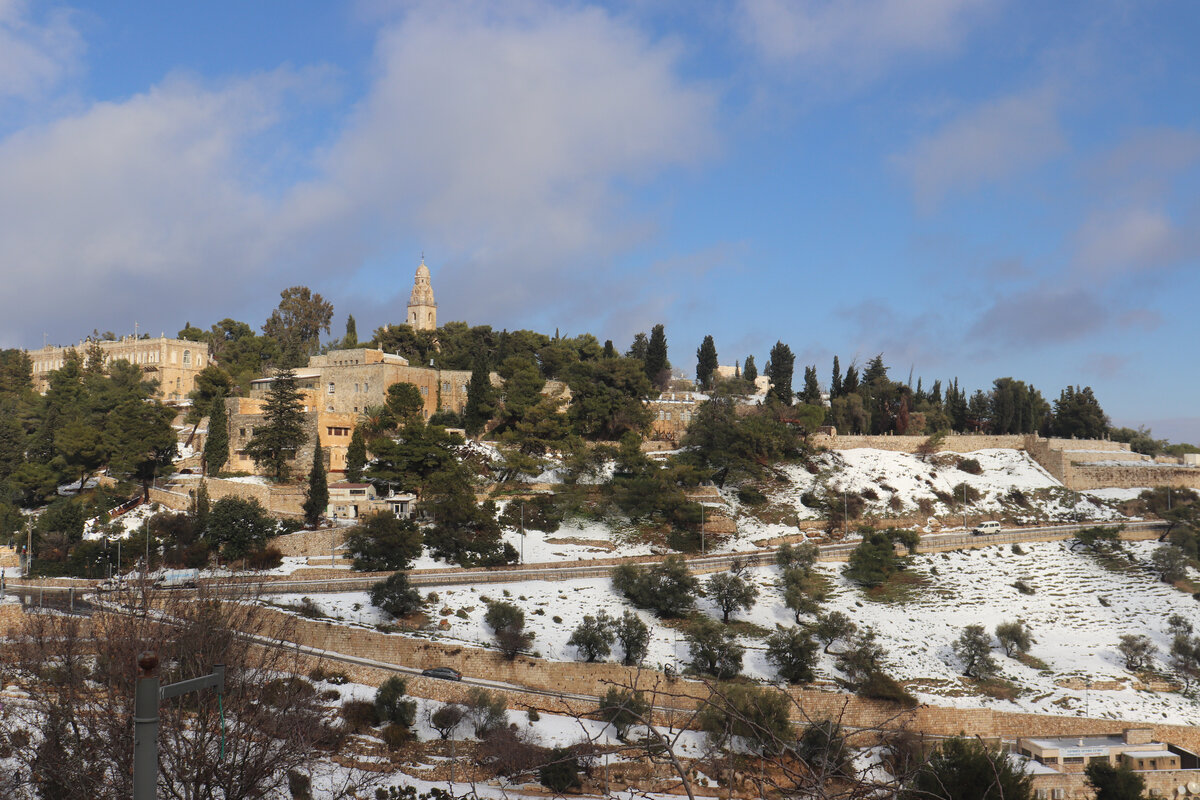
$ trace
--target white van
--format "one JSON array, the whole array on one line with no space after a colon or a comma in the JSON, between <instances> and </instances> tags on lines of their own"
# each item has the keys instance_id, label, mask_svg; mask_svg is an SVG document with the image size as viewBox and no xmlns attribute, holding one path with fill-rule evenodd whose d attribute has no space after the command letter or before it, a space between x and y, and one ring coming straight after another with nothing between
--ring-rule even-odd
<instances>
[{"instance_id":1,"label":"white van","mask_svg":"<svg viewBox=\"0 0 1200 800\"><path fill-rule=\"evenodd\" d=\"M989 535L1001 533L1001 524L997 521L986 521L979 524L974 528L973 533L977 535Z\"/></svg>"}]
</instances>

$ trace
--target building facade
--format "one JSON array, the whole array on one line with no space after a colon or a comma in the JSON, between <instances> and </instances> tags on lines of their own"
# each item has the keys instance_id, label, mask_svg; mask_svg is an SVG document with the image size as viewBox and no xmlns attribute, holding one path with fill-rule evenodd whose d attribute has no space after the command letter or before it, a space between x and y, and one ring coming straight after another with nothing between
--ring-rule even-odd
<instances>
[{"instance_id":1,"label":"building facade","mask_svg":"<svg viewBox=\"0 0 1200 800\"><path fill-rule=\"evenodd\" d=\"M416 271L413 287L407 309L406 321L414 330L437 331L437 307L432 289L430 272L422 257L422 261Z\"/></svg>"},{"instance_id":2,"label":"building facade","mask_svg":"<svg viewBox=\"0 0 1200 800\"><path fill-rule=\"evenodd\" d=\"M32 364L33 385L36 391L44 393L48 389L50 372L61 369L72 349L85 359L90 348L97 347L103 352L106 365L118 360L124 360L141 368L147 380L158 382L157 398L165 402L178 402L184 400L195 387L195 377L208 363L207 347L201 343L164 337L142 338L127 336L113 341L82 341L74 347L50 346L27 352Z\"/></svg>"},{"instance_id":3,"label":"building facade","mask_svg":"<svg viewBox=\"0 0 1200 800\"><path fill-rule=\"evenodd\" d=\"M371 407L384 405L390 385L403 382L411 383L420 391L424 404L424 418L428 418L440 409L460 412L465 407L471 372L466 370L441 370L431 367L411 366L405 358L369 348L339 350L311 357L307 368L296 371L297 388L315 390L315 407L328 413L359 414ZM251 381L251 398L264 398L275 378L268 377Z\"/></svg>"}]
</instances>

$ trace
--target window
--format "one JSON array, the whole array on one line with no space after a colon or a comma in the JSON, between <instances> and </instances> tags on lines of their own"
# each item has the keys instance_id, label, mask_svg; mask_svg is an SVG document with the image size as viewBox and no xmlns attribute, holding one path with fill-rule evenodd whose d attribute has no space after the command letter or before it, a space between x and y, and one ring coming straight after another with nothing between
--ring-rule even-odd
<instances>
[{"instance_id":1,"label":"window","mask_svg":"<svg viewBox=\"0 0 1200 800\"><path fill-rule=\"evenodd\" d=\"M335 392L335 383L333 382L329 382L328 387L328 394L334 394Z\"/></svg>"},{"instance_id":2,"label":"window","mask_svg":"<svg viewBox=\"0 0 1200 800\"><path fill-rule=\"evenodd\" d=\"M359 383L355 383L354 386L354 392L357 393L360 391L360 387Z\"/></svg>"},{"instance_id":3,"label":"window","mask_svg":"<svg viewBox=\"0 0 1200 800\"><path fill-rule=\"evenodd\" d=\"M1044 757L1041 762L1048 765L1057 765L1058 761L1057 757Z\"/></svg>"},{"instance_id":4,"label":"window","mask_svg":"<svg viewBox=\"0 0 1200 800\"><path fill-rule=\"evenodd\" d=\"M327 426L327 432L329 436L346 436L350 435L350 427L334 426Z\"/></svg>"},{"instance_id":5,"label":"window","mask_svg":"<svg viewBox=\"0 0 1200 800\"><path fill-rule=\"evenodd\" d=\"M350 489L349 494L352 496L365 496L367 490L363 489Z\"/></svg>"},{"instance_id":6,"label":"window","mask_svg":"<svg viewBox=\"0 0 1200 800\"><path fill-rule=\"evenodd\" d=\"M328 405L327 408L327 412L329 413L333 413L334 411L334 406L332 405Z\"/></svg>"},{"instance_id":7,"label":"window","mask_svg":"<svg viewBox=\"0 0 1200 800\"><path fill-rule=\"evenodd\" d=\"M423 386L422 385L421 390L422 395L426 395L426 397L429 393L429 387L427 386Z\"/></svg>"},{"instance_id":8,"label":"window","mask_svg":"<svg viewBox=\"0 0 1200 800\"><path fill-rule=\"evenodd\" d=\"M191 354L190 350L183 350L183 358L182 360L183 366L191 366Z\"/></svg>"},{"instance_id":9,"label":"window","mask_svg":"<svg viewBox=\"0 0 1200 800\"><path fill-rule=\"evenodd\" d=\"M363 392L369 392L369 383L364 382L363 387Z\"/></svg>"},{"instance_id":10,"label":"window","mask_svg":"<svg viewBox=\"0 0 1200 800\"><path fill-rule=\"evenodd\" d=\"M442 391L445 393L449 393L451 388L451 384L447 381L448 382L443 382L443 387Z\"/></svg>"},{"instance_id":11,"label":"window","mask_svg":"<svg viewBox=\"0 0 1200 800\"><path fill-rule=\"evenodd\" d=\"M245 437L246 435L246 428L242 427L243 428L239 428L239 436L241 437Z\"/></svg>"},{"instance_id":12,"label":"window","mask_svg":"<svg viewBox=\"0 0 1200 800\"><path fill-rule=\"evenodd\" d=\"M1084 764L1084 758L1080 756L1081 757L1064 757L1061 762L1065 765L1074 764Z\"/></svg>"}]
</instances>

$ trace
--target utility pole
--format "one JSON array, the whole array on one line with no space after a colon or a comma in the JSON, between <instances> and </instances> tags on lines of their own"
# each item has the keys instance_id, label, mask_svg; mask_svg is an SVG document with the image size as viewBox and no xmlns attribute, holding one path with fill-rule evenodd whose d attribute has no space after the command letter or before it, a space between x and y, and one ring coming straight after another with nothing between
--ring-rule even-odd
<instances>
[{"instance_id":1,"label":"utility pole","mask_svg":"<svg viewBox=\"0 0 1200 800\"><path fill-rule=\"evenodd\" d=\"M224 695L225 667L219 664L214 666L214 672L208 675L160 687L158 670L159 660L156 653L147 650L140 655L138 664L142 671L136 685L134 719L133 790L133 800L155 800L156 796L158 773L158 712L161 701L188 693L210 688L215 690L218 695ZM221 757L224 758L224 722L222 717Z\"/></svg>"},{"instance_id":2,"label":"utility pole","mask_svg":"<svg viewBox=\"0 0 1200 800\"><path fill-rule=\"evenodd\" d=\"M844 486L843 489L844 497L843 516L844 538L848 537L848 518L849 514L848 501L848 488Z\"/></svg>"},{"instance_id":3,"label":"utility pole","mask_svg":"<svg viewBox=\"0 0 1200 800\"><path fill-rule=\"evenodd\" d=\"M521 549L520 556L520 563L524 566L524 553L523 555L525 538L524 517L524 504L522 500L520 507L520 516L521 524L520 533L521 537L520 542Z\"/></svg>"},{"instance_id":4,"label":"utility pole","mask_svg":"<svg viewBox=\"0 0 1200 800\"><path fill-rule=\"evenodd\" d=\"M700 504L701 512L701 545L702 555L705 555L705 515L703 502Z\"/></svg>"}]
</instances>

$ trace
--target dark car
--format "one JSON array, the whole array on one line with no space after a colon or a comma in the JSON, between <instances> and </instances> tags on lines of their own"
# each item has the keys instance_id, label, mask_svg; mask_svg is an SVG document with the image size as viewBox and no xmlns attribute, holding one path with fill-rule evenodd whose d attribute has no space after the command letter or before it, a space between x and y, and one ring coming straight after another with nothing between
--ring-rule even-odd
<instances>
[{"instance_id":1,"label":"dark car","mask_svg":"<svg viewBox=\"0 0 1200 800\"><path fill-rule=\"evenodd\" d=\"M423 670L422 675L426 677L457 681L462 680L462 674L458 671L449 667L441 666Z\"/></svg>"}]
</instances>

